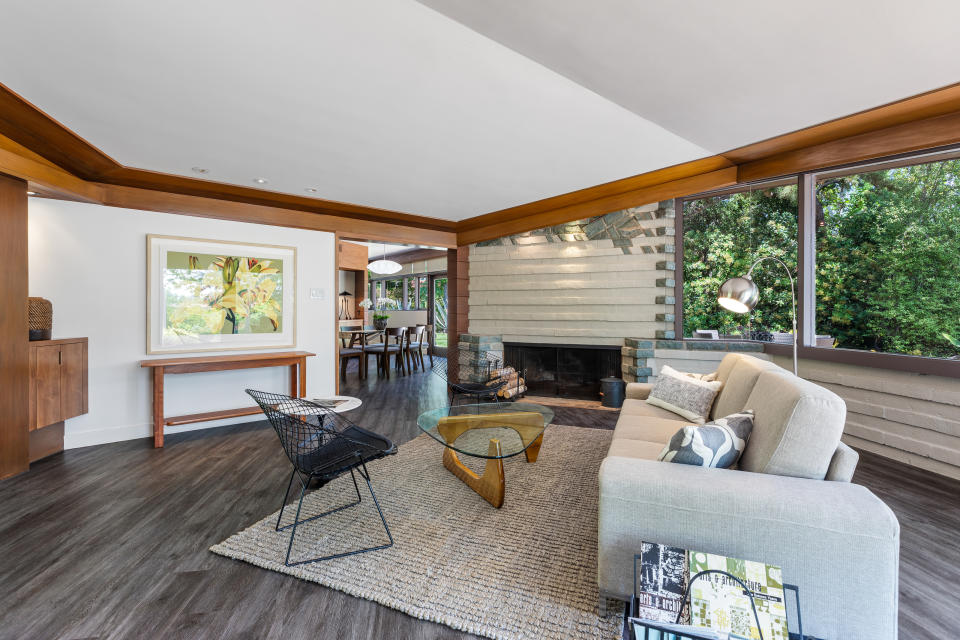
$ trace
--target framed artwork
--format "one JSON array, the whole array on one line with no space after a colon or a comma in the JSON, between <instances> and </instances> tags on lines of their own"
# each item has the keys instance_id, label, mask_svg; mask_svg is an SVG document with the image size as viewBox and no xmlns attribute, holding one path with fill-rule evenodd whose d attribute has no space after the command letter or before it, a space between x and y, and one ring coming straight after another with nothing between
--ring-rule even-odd
<instances>
[{"instance_id":1,"label":"framed artwork","mask_svg":"<svg viewBox=\"0 0 960 640\"><path fill-rule=\"evenodd\" d=\"M296 248L292 247L155 235L147 235L147 354L183 352L277 348L290 348L296 345Z\"/></svg>"}]
</instances>

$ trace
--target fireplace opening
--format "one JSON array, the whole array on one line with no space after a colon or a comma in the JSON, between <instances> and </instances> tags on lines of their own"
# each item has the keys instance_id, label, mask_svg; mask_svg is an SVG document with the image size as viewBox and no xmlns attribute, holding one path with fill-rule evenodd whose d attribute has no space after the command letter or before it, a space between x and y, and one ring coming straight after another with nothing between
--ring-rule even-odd
<instances>
[{"instance_id":1,"label":"fireplace opening","mask_svg":"<svg viewBox=\"0 0 960 640\"><path fill-rule=\"evenodd\" d=\"M570 398L599 400L601 377L621 377L621 350L620 346L525 343L508 343L504 343L504 357L506 364L524 371L528 393L532 395L553 395Z\"/></svg>"}]
</instances>

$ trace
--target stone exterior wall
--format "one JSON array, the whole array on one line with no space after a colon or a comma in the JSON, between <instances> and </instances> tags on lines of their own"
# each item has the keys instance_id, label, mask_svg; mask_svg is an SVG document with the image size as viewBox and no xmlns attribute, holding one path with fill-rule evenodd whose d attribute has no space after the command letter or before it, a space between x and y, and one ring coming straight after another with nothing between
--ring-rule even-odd
<instances>
[{"instance_id":1,"label":"stone exterior wall","mask_svg":"<svg viewBox=\"0 0 960 640\"><path fill-rule=\"evenodd\" d=\"M618 211L606 215L479 243L470 247L469 268L469 329L471 334L502 336L503 341L566 344L623 345L627 336L673 338L674 213L672 200Z\"/></svg>"},{"instance_id":2,"label":"stone exterior wall","mask_svg":"<svg viewBox=\"0 0 960 640\"><path fill-rule=\"evenodd\" d=\"M502 361L503 357L503 344L500 336L490 335L463 334L459 336L457 369L458 375L458 380L462 382L489 382L489 373L485 358L489 356L493 356Z\"/></svg>"},{"instance_id":3,"label":"stone exterior wall","mask_svg":"<svg viewBox=\"0 0 960 640\"><path fill-rule=\"evenodd\" d=\"M852 447L892 458L910 465L960 480L960 387L956 379L805 359L800 359L798 369L800 376L833 391L843 398L847 406L847 417L843 440ZM790 357L775 356L773 361L787 369L793 368Z\"/></svg>"},{"instance_id":4,"label":"stone exterior wall","mask_svg":"<svg viewBox=\"0 0 960 640\"><path fill-rule=\"evenodd\" d=\"M622 356L622 378L628 382L648 382L652 378L659 374L660 368L665 364L681 371L697 373L708 373L716 370L718 363L730 351L746 352L764 359L772 359L764 353L762 344L753 342L652 340L647 339L627 338L621 350Z\"/></svg>"}]
</instances>

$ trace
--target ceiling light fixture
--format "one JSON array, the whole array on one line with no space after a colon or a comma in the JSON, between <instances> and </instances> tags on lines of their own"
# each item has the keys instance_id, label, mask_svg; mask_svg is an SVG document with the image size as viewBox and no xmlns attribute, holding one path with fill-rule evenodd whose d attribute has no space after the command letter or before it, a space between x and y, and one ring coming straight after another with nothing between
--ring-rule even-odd
<instances>
[{"instance_id":1,"label":"ceiling light fixture","mask_svg":"<svg viewBox=\"0 0 960 640\"><path fill-rule=\"evenodd\" d=\"M191 168L192 171L199 174L206 174L210 171L208 169L197 166L195 166Z\"/></svg>"},{"instance_id":2,"label":"ceiling light fixture","mask_svg":"<svg viewBox=\"0 0 960 640\"><path fill-rule=\"evenodd\" d=\"M386 259L385 244L383 246L383 258L368 264L368 269L374 273L382 275L386 275L393 274L401 270L402 266L398 263L394 261Z\"/></svg>"},{"instance_id":3,"label":"ceiling light fixture","mask_svg":"<svg viewBox=\"0 0 960 640\"><path fill-rule=\"evenodd\" d=\"M315 188L305 188L305 191L309 193L316 193L319 191Z\"/></svg>"},{"instance_id":4,"label":"ceiling light fixture","mask_svg":"<svg viewBox=\"0 0 960 640\"><path fill-rule=\"evenodd\" d=\"M267 179L261 177L253 178L253 182L259 184L267 184Z\"/></svg>"},{"instance_id":5,"label":"ceiling light fixture","mask_svg":"<svg viewBox=\"0 0 960 640\"><path fill-rule=\"evenodd\" d=\"M28 196L34 196L38 195L37 192L33 191L28 191L26 192Z\"/></svg>"}]
</instances>

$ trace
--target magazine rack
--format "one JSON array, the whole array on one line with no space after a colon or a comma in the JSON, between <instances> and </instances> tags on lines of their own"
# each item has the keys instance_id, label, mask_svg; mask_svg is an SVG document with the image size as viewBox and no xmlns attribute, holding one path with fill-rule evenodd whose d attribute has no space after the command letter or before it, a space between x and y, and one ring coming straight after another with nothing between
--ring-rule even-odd
<instances>
[{"instance_id":1,"label":"magazine rack","mask_svg":"<svg viewBox=\"0 0 960 640\"><path fill-rule=\"evenodd\" d=\"M642 637L635 634L630 619L636 616L639 604L637 596L637 566L642 556L635 554L633 564L633 593L630 601L625 607L623 619L622 640L710 640L710 636L686 632L682 634L678 634L672 630L652 622L644 624L645 631ZM797 615L797 632L789 632L789 640L819 640L810 636L804 636L802 630L802 619L800 613L799 589L796 585L783 584L784 592L791 592L794 597ZM730 573L718 570L706 570L692 576L686 588L683 599L683 607L689 606L690 589L693 582L709 574L722 574L737 582L749 593L747 586L738 578ZM760 630L760 624L753 598L750 600L757 626ZM677 617L677 624L681 620L682 608ZM731 639L739 637L731 635Z\"/></svg>"}]
</instances>

